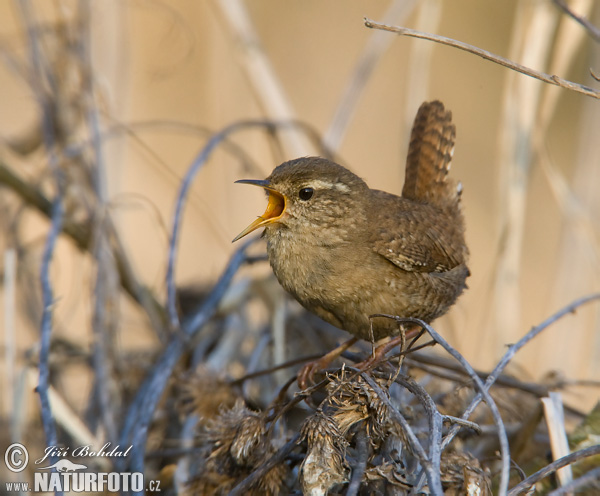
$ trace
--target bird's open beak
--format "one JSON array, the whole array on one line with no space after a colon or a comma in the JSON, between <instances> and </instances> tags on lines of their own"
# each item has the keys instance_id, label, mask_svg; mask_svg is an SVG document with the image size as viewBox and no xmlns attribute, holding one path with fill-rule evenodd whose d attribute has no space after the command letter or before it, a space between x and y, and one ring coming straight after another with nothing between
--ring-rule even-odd
<instances>
[{"instance_id":1,"label":"bird's open beak","mask_svg":"<svg viewBox=\"0 0 600 496\"><path fill-rule=\"evenodd\" d=\"M235 181L236 183L249 184L264 188L268 193L268 203L265 212L234 238L233 243L255 230L268 224L278 221L284 213L286 206L286 201L285 196L270 187L268 180L249 180L246 179Z\"/></svg>"}]
</instances>

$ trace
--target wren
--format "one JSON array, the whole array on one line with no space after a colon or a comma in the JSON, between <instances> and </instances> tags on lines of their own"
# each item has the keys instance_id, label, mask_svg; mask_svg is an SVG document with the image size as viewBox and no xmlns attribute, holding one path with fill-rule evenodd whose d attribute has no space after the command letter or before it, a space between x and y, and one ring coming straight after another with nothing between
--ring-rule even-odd
<instances>
[{"instance_id":1,"label":"wren","mask_svg":"<svg viewBox=\"0 0 600 496\"><path fill-rule=\"evenodd\" d=\"M448 178L456 135L451 115L438 100L422 104L414 121L406 164L405 180L401 196L369 188L363 180L342 166L323 158L309 156L280 164L266 180L241 180L237 182L259 186L266 190L268 197L267 211L236 237L234 241L263 226L269 261L280 284L307 309L331 324L363 339L377 339L398 334L398 325L391 319L378 318L370 319L371 315L380 313L420 319L428 323L446 313L466 287L468 250L464 238L464 223L461 207L461 187Z\"/></svg>"}]
</instances>

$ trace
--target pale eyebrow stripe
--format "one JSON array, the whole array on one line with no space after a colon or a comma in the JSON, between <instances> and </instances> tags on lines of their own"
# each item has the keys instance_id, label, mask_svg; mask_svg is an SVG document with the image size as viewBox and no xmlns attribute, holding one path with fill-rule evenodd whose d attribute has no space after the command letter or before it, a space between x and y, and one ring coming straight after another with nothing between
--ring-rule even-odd
<instances>
[{"instance_id":1,"label":"pale eyebrow stripe","mask_svg":"<svg viewBox=\"0 0 600 496\"><path fill-rule=\"evenodd\" d=\"M332 183L327 181L319 180L314 180L310 182L310 186L314 187L316 189L336 189L346 193L350 191L350 188L346 185L342 183Z\"/></svg>"}]
</instances>

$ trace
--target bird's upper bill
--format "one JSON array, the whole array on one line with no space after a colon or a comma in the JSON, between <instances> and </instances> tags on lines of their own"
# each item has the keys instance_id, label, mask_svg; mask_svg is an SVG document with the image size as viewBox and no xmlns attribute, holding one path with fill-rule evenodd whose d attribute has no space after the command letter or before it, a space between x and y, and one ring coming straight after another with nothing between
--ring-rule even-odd
<instances>
[{"instance_id":1,"label":"bird's upper bill","mask_svg":"<svg viewBox=\"0 0 600 496\"><path fill-rule=\"evenodd\" d=\"M262 187L268 192L268 202L267 207L263 215L259 217L234 238L233 243L255 230L268 224L278 221L282 216L286 207L286 197L269 186L269 181L265 180L249 180L245 179L236 181L236 183L249 184Z\"/></svg>"}]
</instances>

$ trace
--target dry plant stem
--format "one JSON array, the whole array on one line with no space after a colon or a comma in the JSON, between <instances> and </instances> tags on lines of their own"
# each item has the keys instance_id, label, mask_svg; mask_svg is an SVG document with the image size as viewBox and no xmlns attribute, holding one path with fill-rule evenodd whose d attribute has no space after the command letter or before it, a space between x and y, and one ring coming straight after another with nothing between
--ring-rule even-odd
<instances>
[{"instance_id":1,"label":"dry plant stem","mask_svg":"<svg viewBox=\"0 0 600 496\"><path fill-rule=\"evenodd\" d=\"M403 416L389 400L378 384L368 374L362 373L361 376L371 387L377 393L379 400L383 402L387 407L391 416L401 427L410 446L411 452L417 457L427 476L430 493L437 495L442 495L443 493L439 467L439 458L437 463L438 469L433 469L433 460L429 459L418 439Z\"/></svg>"},{"instance_id":2,"label":"dry plant stem","mask_svg":"<svg viewBox=\"0 0 600 496\"><path fill-rule=\"evenodd\" d=\"M547 427L550 439L550 446L553 459L558 459L565 456L569 453L569 445L564 420L564 410L560 393L554 392L550 392L549 397L542 398L542 403ZM567 486L573 479L573 474L570 466L566 466L557 471L557 477L561 486Z\"/></svg>"},{"instance_id":3,"label":"dry plant stem","mask_svg":"<svg viewBox=\"0 0 600 496\"><path fill-rule=\"evenodd\" d=\"M252 20L244 3L240 0L218 0L214 3L219 9L227 23L226 27L236 42L239 56L250 86L256 96L257 102L268 118L274 120L290 120L296 117L291 103L271 64L269 59L262 47L261 41L256 33ZM305 156L313 149L303 135L289 131L281 134L281 142L286 152L293 156Z\"/></svg>"},{"instance_id":4,"label":"dry plant stem","mask_svg":"<svg viewBox=\"0 0 600 496\"><path fill-rule=\"evenodd\" d=\"M164 311L161 305L153 295L150 289L137 280L123 251L120 247L117 239L115 230L107 217L106 221L110 227L112 237L116 240L117 248L114 253L121 286L131 297L145 309L156 330L162 325ZM52 215L52 202L35 187L19 178L6 164L0 161L0 183L7 186L29 205L34 207L41 213L50 219ZM65 218L62 223L62 230L75 244L80 250L90 252L92 245L92 236L91 231L87 225L74 223Z\"/></svg>"},{"instance_id":5,"label":"dry plant stem","mask_svg":"<svg viewBox=\"0 0 600 496\"><path fill-rule=\"evenodd\" d=\"M54 303L53 292L49 273L51 260L60 231L63 214L62 202L59 196L54 204L50 229L44 248L40 273L40 281L42 289L43 309L40 331L39 374L39 380L36 390L40 397L42 422L46 438L46 446L57 446L58 442L55 422L48 395L49 381L49 365L50 345L52 329L52 318ZM51 457L51 464L56 463L56 457Z\"/></svg>"},{"instance_id":6,"label":"dry plant stem","mask_svg":"<svg viewBox=\"0 0 600 496\"><path fill-rule=\"evenodd\" d=\"M422 364L426 364L452 371L464 376L466 375L463 369L458 365L450 360L443 357L421 353L414 353L407 357L407 361L412 366L420 368ZM539 397L547 396L549 391L547 386L531 383L524 383L510 376L500 375L495 381L495 385L518 389L529 393ZM491 374L476 370L477 375L483 380L487 380ZM427 372L433 372L429 368ZM453 377L451 380L455 380Z\"/></svg>"},{"instance_id":7,"label":"dry plant stem","mask_svg":"<svg viewBox=\"0 0 600 496\"><path fill-rule=\"evenodd\" d=\"M256 371L245 375L237 379L230 380L229 383L232 385L237 385L241 384L246 381L249 380L266 375L268 375L276 371L291 367L303 363L312 361L322 357L322 354L317 354L313 355L307 356L287 361L269 368Z\"/></svg>"},{"instance_id":8,"label":"dry plant stem","mask_svg":"<svg viewBox=\"0 0 600 496\"><path fill-rule=\"evenodd\" d=\"M597 467L589 471L580 477L560 488L548 493L548 496L562 496L574 494L576 490L584 488L593 484L593 487L600 488L600 467Z\"/></svg>"},{"instance_id":9,"label":"dry plant stem","mask_svg":"<svg viewBox=\"0 0 600 496\"><path fill-rule=\"evenodd\" d=\"M457 424L464 427L471 429L478 434L482 434L482 430L480 426L476 423L468 420L452 416L446 415L442 415L443 421L452 424Z\"/></svg>"},{"instance_id":10,"label":"dry plant stem","mask_svg":"<svg viewBox=\"0 0 600 496\"><path fill-rule=\"evenodd\" d=\"M600 42L600 29L594 25L588 20L584 17L580 16L571 10L569 6L562 0L553 0L554 3L566 14L573 19L582 26L583 26L588 33L596 42Z\"/></svg>"},{"instance_id":11,"label":"dry plant stem","mask_svg":"<svg viewBox=\"0 0 600 496\"><path fill-rule=\"evenodd\" d=\"M533 328L520 340L515 344L511 346L488 377L485 383L486 392L496 381L504 369L517 352L532 339L552 324L567 314L572 313L579 307L592 301L600 299L600 293L597 293L578 299L560 310L554 314L537 326ZM468 418L482 400L481 393L478 393L463 414L462 418ZM458 432L460 428L459 426L454 426L447 435L442 446L445 447L451 442Z\"/></svg>"},{"instance_id":12,"label":"dry plant stem","mask_svg":"<svg viewBox=\"0 0 600 496\"><path fill-rule=\"evenodd\" d=\"M95 388L106 438L115 443L118 435L116 419L122 398L112 398L110 392L114 390L112 372L114 368L114 350L111 345L115 342L115 334L117 326L118 288L114 259L111 252L110 241L110 228L105 219L107 213L108 195L106 172L99 119L92 77L85 78L84 99L87 109L87 122L91 137L93 156L94 190L98 204L94 222L94 255L96 259L96 281L93 294L94 308L92 320L94 337L93 358ZM78 20L82 39L78 45L83 65L93 72L93 65L91 57L90 22L91 15L89 2L82 2L80 6L80 15Z\"/></svg>"},{"instance_id":13,"label":"dry plant stem","mask_svg":"<svg viewBox=\"0 0 600 496\"><path fill-rule=\"evenodd\" d=\"M114 355L111 351L114 340L114 332L117 324L115 314L117 305L115 300L116 294L114 290L114 267L110 258L110 251L107 245L106 233L99 224L98 229L95 253L97 262L96 282L94 288L94 310L92 318L92 325L94 337L92 360L94 371L94 387L98 400L101 416L107 439L112 442L117 439L117 410L121 403L120 398L112 398L110 393L113 389L111 372L114 368ZM107 310L114 307L114 310ZM96 221L101 225L101 221Z\"/></svg>"},{"instance_id":14,"label":"dry plant stem","mask_svg":"<svg viewBox=\"0 0 600 496\"><path fill-rule=\"evenodd\" d=\"M329 149L334 150L338 149L351 122L361 96L370 78L378 63L389 47L392 40L383 33L374 32L367 42L342 93L341 97L324 137L324 141ZM393 0L384 15L384 23L399 23L414 11L416 0Z\"/></svg>"},{"instance_id":15,"label":"dry plant stem","mask_svg":"<svg viewBox=\"0 0 600 496\"><path fill-rule=\"evenodd\" d=\"M365 473L369 452L366 432L363 425L358 425L358 431L355 436L356 444L357 459L356 462L352 468L352 473L350 483L346 492L346 496L355 496L358 494L364 473Z\"/></svg>"},{"instance_id":16,"label":"dry plant stem","mask_svg":"<svg viewBox=\"0 0 600 496\"><path fill-rule=\"evenodd\" d=\"M441 458L441 445L442 437L443 417L438 410L434 401L421 385L411 378L406 376L400 376L396 378L396 382L415 395L422 405L427 413L430 426L429 443L429 459L431 462L433 472L440 472ZM422 472L419 476L418 481L413 490L417 492L421 489L425 481Z\"/></svg>"},{"instance_id":17,"label":"dry plant stem","mask_svg":"<svg viewBox=\"0 0 600 496\"><path fill-rule=\"evenodd\" d=\"M498 409L488 390L491 385L484 385L469 363L430 326L424 322L418 319L408 318L402 318L381 314L377 316L391 318L400 323L410 323L418 325L425 329L450 355L458 361L465 370L479 391L477 397L483 397L489 408L495 423L498 428L498 436L501 452L502 465L501 480L499 488L499 494L505 494L508 489L510 462L509 447L507 435L503 422ZM442 451L448 444L448 435L442 444ZM464 412L463 418L468 419L470 413ZM456 424L453 429L457 431L460 427Z\"/></svg>"},{"instance_id":18,"label":"dry plant stem","mask_svg":"<svg viewBox=\"0 0 600 496\"><path fill-rule=\"evenodd\" d=\"M140 388L126 415L124 425L120 439L120 446L133 446L130 464L132 471L144 473L144 458L148 429L157 405L163 393L173 369L185 348L186 343L191 339L195 338L197 334L216 312L219 303L240 266L245 262L246 251L251 244L256 242L258 238L252 238L242 245L233 255L226 268L208 296L197 311L190 315L182 324L182 331L173 333L165 350Z\"/></svg>"},{"instance_id":19,"label":"dry plant stem","mask_svg":"<svg viewBox=\"0 0 600 496\"><path fill-rule=\"evenodd\" d=\"M279 128L287 128L295 123L278 123L262 120L237 121L213 135L191 164L183 179L178 193L169 245L167 272L166 276L167 298L167 309L171 331L177 331L181 327L176 305L176 288L174 276L177 253L176 249L179 238L180 225L182 220L183 210L191 185L196 175L205 164L215 148L231 134L244 129L257 128L272 130Z\"/></svg>"},{"instance_id":20,"label":"dry plant stem","mask_svg":"<svg viewBox=\"0 0 600 496\"><path fill-rule=\"evenodd\" d=\"M41 58L39 42L39 32L29 2L25 0L20 0L19 5L22 18L26 28L29 46L29 54L33 69L32 86L41 108L42 116L42 128L45 148L48 154L49 168L54 177L57 194L52 206L50 229L45 243L40 271L43 309L40 327L39 380L36 390L40 397L42 422L46 438L46 446L56 446L58 442L56 426L49 399L49 365L50 345L52 330L52 318L54 303L53 291L49 271L56 243L61 230L63 218L63 194L55 146L55 132L49 107L44 95L42 84L45 75ZM51 457L50 462L55 463L57 457ZM62 491L55 492L62 495Z\"/></svg>"},{"instance_id":21,"label":"dry plant stem","mask_svg":"<svg viewBox=\"0 0 600 496\"><path fill-rule=\"evenodd\" d=\"M16 362L16 310L17 264L17 251L11 243L6 249L4 253L3 262L4 271L2 284L4 292L3 299L4 319L3 317L4 331L4 365L2 375L3 393L2 400L5 405L14 405L16 383L15 378L17 369Z\"/></svg>"},{"instance_id":22,"label":"dry plant stem","mask_svg":"<svg viewBox=\"0 0 600 496\"><path fill-rule=\"evenodd\" d=\"M406 359L407 365L420 369L428 373L447 380L455 382L461 382L462 377L467 375L459 366L443 357L425 354L416 353L413 355L409 355ZM547 386L539 384L522 382L512 376L504 375L499 375L493 383L497 386L518 389L525 392L540 398L547 396L550 390L564 388L570 385L576 385L594 387L600 387L599 383L595 381L571 381L557 382ZM568 405L564 405L565 410L570 414L581 418L584 416L582 412ZM475 370L477 374L482 380L487 380L491 374ZM454 372L457 374L441 372L438 368ZM424 364L431 364L433 367L428 366Z\"/></svg>"},{"instance_id":23,"label":"dry plant stem","mask_svg":"<svg viewBox=\"0 0 600 496\"><path fill-rule=\"evenodd\" d=\"M516 496L528 491L531 487L549 475L553 474L559 469L563 467L588 457L594 456L600 454L600 445L596 445L580 450L576 451L549 464L525 479L511 489L507 496Z\"/></svg>"},{"instance_id":24,"label":"dry plant stem","mask_svg":"<svg viewBox=\"0 0 600 496\"><path fill-rule=\"evenodd\" d=\"M481 57L485 59L544 82L550 84L598 99L600 99L600 92L592 88L566 80L555 75L550 75L519 64L500 56L474 46L450 38L414 30L408 28L391 26L378 23L369 19L365 18L364 22L366 27L384 30L406 36L429 40L463 50Z\"/></svg>"},{"instance_id":25,"label":"dry plant stem","mask_svg":"<svg viewBox=\"0 0 600 496\"><path fill-rule=\"evenodd\" d=\"M239 496L243 494L256 483L256 481L263 477L275 466L284 460L300 442L300 434L296 434L293 438L280 449L266 462L253 472L236 486L232 490L229 494L229 496Z\"/></svg>"}]
</instances>

